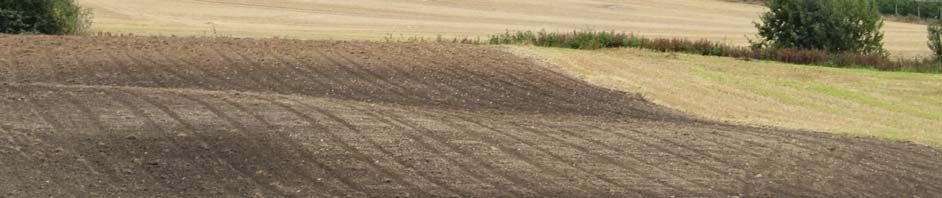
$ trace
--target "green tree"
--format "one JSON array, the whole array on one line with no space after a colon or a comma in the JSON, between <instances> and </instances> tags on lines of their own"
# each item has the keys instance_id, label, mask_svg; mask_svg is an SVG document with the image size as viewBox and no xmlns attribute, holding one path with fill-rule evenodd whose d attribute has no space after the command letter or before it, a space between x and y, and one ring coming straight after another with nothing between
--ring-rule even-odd
<instances>
[{"instance_id":1,"label":"green tree","mask_svg":"<svg viewBox=\"0 0 942 198\"><path fill-rule=\"evenodd\" d=\"M884 24L875 0L767 0L766 4L771 10L761 16L761 22L754 23L759 31L760 41L755 45L764 47L824 50L837 53L846 52L886 55L882 42L883 34L880 30Z\"/></svg>"},{"instance_id":2,"label":"green tree","mask_svg":"<svg viewBox=\"0 0 942 198\"><path fill-rule=\"evenodd\" d=\"M935 22L937 23L930 24L927 29L928 29L928 47L932 50L935 57L937 61L942 61L942 22Z\"/></svg>"},{"instance_id":3,"label":"green tree","mask_svg":"<svg viewBox=\"0 0 942 198\"><path fill-rule=\"evenodd\" d=\"M0 9L0 33L17 33L21 32L25 30L31 29L31 26L26 24L24 21L25 19L23 15L19 12L14 11L10 10L6 10Z\"/></svg>"},{"instance_id":4,"label":"green tree","mask_svg":"<svg viewBox=\"0 0 942 198\"><path fill-rule=\"evenodd\" d=\"M80 33L88 28L90 24L90 12L81 8L72 0L0 0L0 33L31 33L54 34L73 34Z\"/></svg>"}]
</instances>

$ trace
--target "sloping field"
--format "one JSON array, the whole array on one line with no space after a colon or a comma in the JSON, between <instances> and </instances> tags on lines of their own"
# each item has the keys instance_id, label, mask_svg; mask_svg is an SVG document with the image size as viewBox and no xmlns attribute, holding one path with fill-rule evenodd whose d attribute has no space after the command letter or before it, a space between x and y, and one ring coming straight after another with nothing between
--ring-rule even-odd
<instances>
[{"instance_id":1,"label":"sloping field","mask_svg":"<svg viewBox=\"0 0 942 198\"><path fill-rule=\"evenodd\" d=\"M539 57L569 73L592 84L633 93L639 93L658 104L711 120L724 120L744 124L755 124L865 136L876 136L886 138L912 141L935 146L942 146L942 75L898 72L882 72L858 69L843 69L754 61L750 62L726 58L660 53L645 50L623 49L588 51L526 47L513 47L515 52L522 55Z\"/></svg>"},{"instance_id":2,"label":"sloping field","mask_svg":"<svg viewBox=\"0 0 942 198\"><path fill-rule=\"evenodd\" d=\"M497 47L455 45L232 39L0 36L0 113L0 194L16 197L61 196L93 197L100 196L130 197L153 196L324 197L340 196L479 197L509 196L522 197L666 197L671 195L705 197L739 196L834 197L930 197L942 193L942 151L906 143L788 130L734 126L686 118L645 101L638 96L592 86L508 53Z\"/></svg>"},{"instance_id":3,"label":"sloping field","mask_svg":"<svg viewBox=\"0 0 942 198\"><path fill-rule=\"evenodd\" d=\"M101 31L140 34L183 35L231 35L242 37L284 37L314 39L363 39L378 40L389 35L409 37L413 36L480 37L511 30L555 31L592 30L635 32L654 37L706 38L719 42L746 44L746 36L756 35L753 23L766 8L755 5L714 0L552 0L530 1L504 0L357 0L334 1L325 0L78 0L82 4L95 9L95 29ZM887 49L897 56L909 58L915 55L928 55L930 51L926 45L926 26L887 21L885 28Z\"/></svg>"}]
</instances>

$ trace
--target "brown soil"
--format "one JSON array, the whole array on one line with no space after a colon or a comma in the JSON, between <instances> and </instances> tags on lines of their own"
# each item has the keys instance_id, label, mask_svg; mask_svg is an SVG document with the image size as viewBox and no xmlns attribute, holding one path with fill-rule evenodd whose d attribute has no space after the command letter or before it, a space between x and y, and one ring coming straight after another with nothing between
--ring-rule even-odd
<instances>
[{"instance_id":1,"label":"brown soil","mask_svg":"<svg viewBox=\"0 0 942 198\"><path fill-rule=\"evenodd\" d=\"M942 193L942 151L908 143L779 129L735 126L688 118L647 102L638 96L594 87L505 52L496 47L460 45L191 38L0 36L0 164L0 197L76 196L81 197L345 197L668 197L772 196L777 197L934 197Z\"/></svg>"}]
</instances>

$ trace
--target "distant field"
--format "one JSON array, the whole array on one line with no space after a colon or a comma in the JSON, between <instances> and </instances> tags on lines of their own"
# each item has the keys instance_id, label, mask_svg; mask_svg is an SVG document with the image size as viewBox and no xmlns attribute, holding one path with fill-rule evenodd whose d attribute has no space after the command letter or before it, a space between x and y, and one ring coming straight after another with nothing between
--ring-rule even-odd
<instances>
[{"instance_id":1,"label":"distant field","mask_svg":"<svg viewBox=\"0 0 942 198\"><path fill-rule=\"evenodd\" d=\"M314 0L79 0L82 4L95 9L95 29L100 31L168 35L211 35L215 26L216 34L253 37L284 37L314 39L381 39L386 35L427 36L484 36L509 30L530 30L565 31L586 29L638 32L648 36L698 38L705 38L737 44L746 44L745 35L754 35L753 23L764 9L760 6L722 1L698 0L626 0L622 1L600 0L555 0L533 1L493 0L359 0L337 1ZM884 29L887 33L886 46L896 55L904 57L927 54L925 27L921 25L888 22Z\"/></svg>"},{"instance_id":2,"label":"distant field","mask_svg":"<svg viewBox=\"0 0 942 198\"><path fill-rule=\"evenodd\" d=\"M633 49L589 51L528 47L514 47L519 54L543 57L549 62L559 66L564 71L596 85L642 94L656 103L702 117L730 121L745 124L769 125L864 136L872 136L913 141L936 146L942 146L942 75L893 72L883 72L855 69L842 69L763 62L748 62L725 58L662 53Z\"/></svg>"}]
</instances>

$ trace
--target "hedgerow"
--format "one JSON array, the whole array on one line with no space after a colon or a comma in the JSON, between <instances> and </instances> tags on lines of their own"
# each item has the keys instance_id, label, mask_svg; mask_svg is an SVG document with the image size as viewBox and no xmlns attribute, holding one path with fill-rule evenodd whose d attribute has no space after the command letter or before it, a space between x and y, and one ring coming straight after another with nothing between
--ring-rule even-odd
<instances>
[{"instance_id":1,"label":"hedgerow","mask_svg":"<svg viewBox=\"0 0 942 198\"><path fill-rule=\"evenodd\" d=\"M851 52L842 52L838 53L815 49L777 48L758 48L743 46L737 46L705 40L695 40L672 38L646 38L635 34L598 31L575 31L563 33L523 31L507 32L491 36L485 44L517 44L590 50L605 48L633 48L648 49L660 52L675 52L711 56L733 57L744 60L764 60L798 64L851 68L869 68L887 71L930 72L942 72L942 66L929 58L899 59L894 60L880 54L863 54Z\"/></svg>"}]
</instances>

